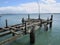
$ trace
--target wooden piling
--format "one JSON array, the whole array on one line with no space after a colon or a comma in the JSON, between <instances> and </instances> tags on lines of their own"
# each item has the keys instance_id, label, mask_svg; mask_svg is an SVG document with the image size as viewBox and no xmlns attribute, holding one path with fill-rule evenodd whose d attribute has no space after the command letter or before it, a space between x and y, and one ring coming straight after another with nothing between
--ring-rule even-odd
<instances>
[{"instance_id":1,"label":"wooden piling","mask_svg":"<svg viewBox=\"0 0 60 45\"><path fill-rule=\"evenodd\" d=\"M42 27L42 20L40 20L40 27Z\"/></svg>"},{"instance_id":2,"label":"wooden piling","mask_svg":"<svg viewBox=\"0 0 60 45\"><path fill-rule=\"evenodd\" d=\"M40 20L40 15L39 13L38 19Z\"/></svg>"},{"instance_id":3,"label":"wooden piling","mask_svg":"<svg viewBox=\"0 0 60 45\"><path fill-rule=\"evenodd\" d=\"M25 21L23 17L22 19L22 23L23 25Z\"/></svg>"},{"instance_id":4,"label":"wooden piling","mask_svg":"<svg viewBox=\"0 0 60 45\"><path fill-rule=\"evenodd\" d=\"M48 31L48 25L46 24L44 24L44 27L45 31Z\"/></svg>"},{"instance_id":5,"label":"wooden piling","mask_svg":"<svg viewBox=\"0 0 60 45\"><path fill-rule=\"evenodd\" d=\"M52 25L53 15L51 15L50 22L51 20L50 24L50 28L52 28Z\"/></svg>"},{"instance_id":6,"label":"wooden piling","mask_svg":"<svg viewBox=\"0 0 60 45\"><path fill-rule=\"evenodd\" d=\"M52 28L52 22L50 22L50 28Z\"/></svg>"},{"instance_id":7,"label":"wooden piling","mask_svg":"<svg viewBox=\"0 0 60 45\"><path fill-rule=\"evenodd\" d=\"M30 19L30 15L28 13L28 21Z\"/></svg>"},{"instance_id":8,"label":"wooden piling","mask_svg":"<svg viewBox=\"0 0 60 45\"><path fill-rule=\"evenodd\" d=\"M6 28L8 28L8 23L6 18L5 22L6 24Z\"/></svg>"},{"instance_id":9,"label":"wooden piling","mask_svg":"<svg viewBox=\"0 0 60 45\"><path fill-rule=\"evenodd\" d=\"M27 33L26 30L27 31L26 27L27 29L26 25L26 21L25 23L25 32L23 33L27 34Z\"/></svg>"},{"instance_id":10,"label":"wooden piling","mask_svg":"<svg viewBox=\"0 0 60 45\"><path fill-rule=\"evenodd\" d=\"M51 19L49 20L53 20L53 15L51 15Z\"/></svg>"},{"instance_id":11,"label":"wooden piling","mask_svg":"<svg viewBox=\"0 0 60 45\"><path fill-rule=\"evenodd\" d=\"M30 44L34 44L35 42L35 35L34 30L34 26L32 26L32 29L30 33Z\"/></svg>"}]
</instances>

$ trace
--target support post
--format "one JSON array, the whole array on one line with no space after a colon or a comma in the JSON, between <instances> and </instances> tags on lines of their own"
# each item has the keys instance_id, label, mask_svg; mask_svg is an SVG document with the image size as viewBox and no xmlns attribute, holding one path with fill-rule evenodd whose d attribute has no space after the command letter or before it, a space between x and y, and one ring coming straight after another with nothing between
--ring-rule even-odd
<instances>
[{"instance_id":1,"label":"support post","mask_svg":"<svg viewBox=\"0 0 60 45\"><path fill-rule=\"evenodd\" d=\"M30 19L30 15L28 13L28 21Z\"/></svg>"},{"instance_id":2,"label":"support post","mask_svg":"<svg viewBox=\"0 0 60 45\"><path fill-rule=\"evenodd\" d=\"M25 20L24 22L24 18L22 18L22 24L24 24Z\"/></svg>"},{"instance_id":3,"label":"support post","mask_svg":"<svg viewBox=\"0 0 60 45\"><path fill-rule=\"evenodd\" d=\"M52 22L50 22L50 28L52 28Z\"/></svg>"},{"instance_id":4,"label":"support post","mask_svg":"<svg viewBox=\"0 0 60 45\"><path fill-rule=\"evenodd\" d=\"M8 23L6 18L5 23L6 21L6 29L8 27Z\"/></svg>"},{"instance_id":5,"label":"support post","mask_svg":"<svg viewBox=\"0 0 60 45\"><path fill-rule=\"evenodd\" d=\"M27 32L26 25L26 21L25 24L25 32L23 33L27 34L27 33L26 30Z\"/></svg>"},{"instance_id":6,"label":"support post","mask_svg":"<svg viewBox=\"0 0 60 45\"><path fill-rule=\"evenodd\" d=\"M44 27L45 31L48 31L48 25L46 24L44 24Z\"/></svg>"},{"instance_id":7,"label":"support post","mask_svg":"<svg viewBox=\"0 0 60 45\"><path fill-rule=\"evenodd\" d=\"M53 15L51 15L50 22L51 20L50 24L50 28L52 28L52 25Z\"/></svg>"},{"instance_id":8,"label":"support post","mask_svg":"<svg viewBox=\"0 0 60 45\"><path fill-rule=\"evenodd\" d=\"M40 15L39 13L38 19L40 20Z\"/></svg>"},{"instance_id":9,"label":"support post","mask_svg":"<svg viewBox=\"0 0 60 45\"><path fill-rule=\"evenodd\" d=\"M33 25L30 33L30 44L34 44L35 42L35 35L34 31L34 27Z\"/></svg>"},{"instance_id":10,"label":"support post","mask_svg":"<svg viewBox=\"0 0 60 45\"><path fill-rule=\"evenodd\" d=\"M53 15L51 15L51 20L53 20Z\"/></svg>"},{"instance_id":11,"label":"support post","mask_svg":"<svg viewBox=\"0 0 60 45\"><path fill-rule=\"evenodd\" d=\"M42 27L42 20L40 20L40 27Z\"/></svg>"}]
</instances>

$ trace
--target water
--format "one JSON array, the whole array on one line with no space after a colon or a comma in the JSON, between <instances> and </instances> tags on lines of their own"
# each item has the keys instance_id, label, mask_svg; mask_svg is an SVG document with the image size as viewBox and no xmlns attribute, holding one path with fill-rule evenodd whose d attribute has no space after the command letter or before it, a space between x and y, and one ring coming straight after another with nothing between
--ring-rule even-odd
<instances>
[{"instance_id":1,"label":"water","mask_svg":"<svg viewBox=\"0 0 60 45\"><path fill-rule=\"evenodd\" d=\"M50 28L48 32L46 32L45 33L44 28L40 29L37 30L35 34L35 39L36 37L35 42L35 44L33 45L60 45L60 14L53 14L53 25L51 31ZM8 19L8 24L9 26L12 25L21 23L21 19L24 17L26 19L27 19L27 15L2 15L2 17L0 17L0 27L5 27L5 19ZM7 44L5 45L30 45L29 40L29 35L26 35L24 36L20 38L20 37L14 41ZM49 17L50 19L51 14L41 14L41 18L46 19ZM3 40L7 39L7 38L11 37L11 35L7 35L9 36L0 37L0 41ZM38 17L37 13L36 15L34 14L29 16L31 16L31 18L38 18Z\"/></svg>"}]
</instances>

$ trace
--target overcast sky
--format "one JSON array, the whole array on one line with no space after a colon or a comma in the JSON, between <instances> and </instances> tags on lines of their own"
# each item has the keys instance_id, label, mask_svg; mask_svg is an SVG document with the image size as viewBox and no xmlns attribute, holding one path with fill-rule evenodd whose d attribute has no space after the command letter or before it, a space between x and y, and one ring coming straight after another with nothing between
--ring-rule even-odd
<instances>
[{"instance_id":1,"label":"overcast sky","mask_svg":"<svg viewBox=\"0 0 60 45\"><path fill-rule=\"evenodd\" d=\"M0 14L5 14L10 13L14 14L15 13L38 13L39 11L38 7L38 3L39 1L40 9L40 13L60 13L60 0L0 0Z\"/></svg>"}]
</instances>

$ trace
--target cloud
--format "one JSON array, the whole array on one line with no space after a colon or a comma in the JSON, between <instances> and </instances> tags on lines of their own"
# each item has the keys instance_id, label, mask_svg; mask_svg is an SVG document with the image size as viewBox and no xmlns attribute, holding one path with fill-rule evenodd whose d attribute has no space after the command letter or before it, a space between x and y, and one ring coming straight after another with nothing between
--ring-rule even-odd
<instances>
[{"instance_id":1,"label":"cloud","mask_svg":"<svg viewBox=\"0 0 60 45\"><path fill-rule=\"evenodd\" d=\"M52 3L56 3L56 1L54 0L41 0L45 3L52 4Z\"/></svg>"},{"instance_id":2,"label":"cloud","mask_svg":"<svg viewBox=\"0 0 60 45\"><path fill-rule=\"evenodd\" d=\"M31 3L22 4L17 6L12 6L4 7L0 7L0 14L3 13L36 13L38 10L37 3L33 2Z\"/></svg>"},{"instance_id":3,"label":"cloud","mask_svg":"<svg viewBox=\"0 0 60 45\"><path fill-rule=\"evenodd\" d=\"M39 9L38 11L38 6L37 2L29 2L31 3L20 4L17 6L10 6L4 7L0 7L0 14L13 13L11 14L16 13L38 13ZM40 13L60 13L60 3L57 3L56 0L41 0L44 2L39 3L40 7Z\"/></svg>"}]
</instances>

